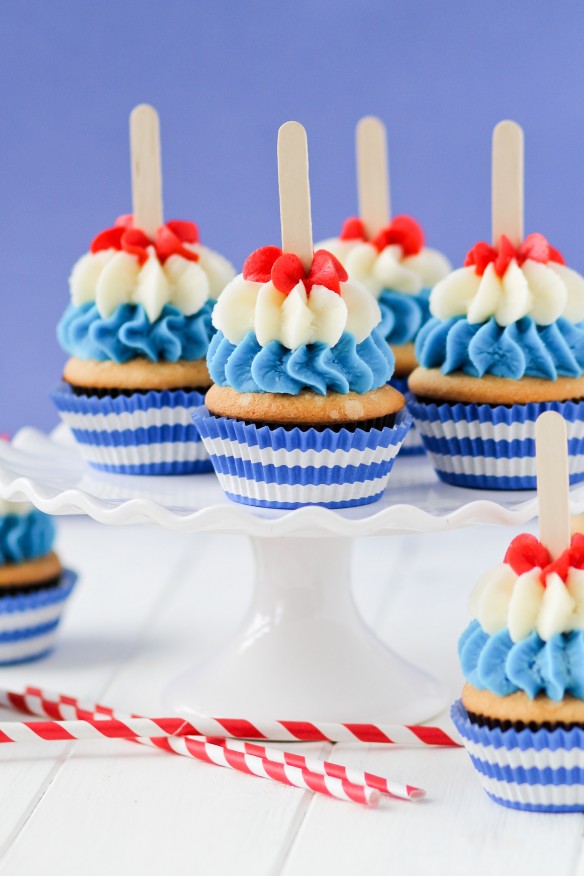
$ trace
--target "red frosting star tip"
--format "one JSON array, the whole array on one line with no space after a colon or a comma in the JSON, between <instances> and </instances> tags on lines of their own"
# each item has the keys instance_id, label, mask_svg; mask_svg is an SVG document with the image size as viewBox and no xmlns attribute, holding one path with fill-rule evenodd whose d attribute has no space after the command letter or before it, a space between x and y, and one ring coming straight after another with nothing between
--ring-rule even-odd
<instances>
[{"instance_id":1,"label":"red frosting star tip","mask_svg":"<svg viewBox=\"0 0 584 876\"><path fill-rule=\"evenodd\" d=\"M299 282L303 282L308 295L314 285L322 285L340 295L340 283L347 281L348 275L341 263L329 252L325 250L315 251L310 269L306 272L299 257L292 253L284 253L277 246L267 246L254 251L246 260L243 267L243 278L258 283L265 283L271 281L278 290L287 295L292 291Z\"/></svg>"},{"instance_id":2,"label":"red frosting star tip","mask_svg":"<svg viewBox=\"0 0 584 876\"><path fill-rule=\"evenodd\" d=\"M134 227L133 216L129 214L124 214L116 219L114 226L99 233L93 240L90 246L90 252L94 253L107 249L115 249L119 251L124 251L135 256L141 265L148 259L148 248L153 246L159 259L163 264L172 255L178 255L190 261L199 261L199 254L183 245L196 243L200 240L196 223L177 220L171 220L157 229L154 240L150 239L143 230Z\"/></svg>"},{"instance_id":3,"label":"red frosting star tip","mask_svg":"<svg viewBox=\"0 0 584 876\"><path fill-rule=\"evenodd\" d=\"M369 242L380 252L389 245L400 245L404 256L416 255L423 249L425 241L423 229L417 221L408 215L398 215L385 227L380 230ZM339 239L347 241L356 240L368 241L365 225L361 219L356 217L350 217L344 222Z\"/></svg>"},{"instance_id":4,"label":"red frosting star tip","mask_svg":"<svg viewBox=\"0 0 584 876\"><path fill-rule=\"evenodd\" d=\"M565 260L560 252L549 244L546 238L537 232L528 235L519 247L515 248L507 236L501 235L498 249L483 241L479 242L468 252L464 263L465 267L474 266L477 274L482 276L489 264L493 263L495 271L500 278L504 275L511 261L515 260L520 267L527 259L544 264L551 262L565 264Z\"/></svg>"},{"instance_id":5,"label":"red frosting star tip","mask_svg":"<svg viewBox=\"0 0 584 876\"><path fill-rule=\"evenodd\" d=\"M535 568L541 569L541 581L545 587L548 575L555 573L565 582L570 568L584 569L584 535L577 533L572 536L570 547L559 556L556 560L552 562L548 551L534 535L528 534L522 534L513 539L505 555L504 562L510 566L518 576Z\"/></svg>"}]
</instances>

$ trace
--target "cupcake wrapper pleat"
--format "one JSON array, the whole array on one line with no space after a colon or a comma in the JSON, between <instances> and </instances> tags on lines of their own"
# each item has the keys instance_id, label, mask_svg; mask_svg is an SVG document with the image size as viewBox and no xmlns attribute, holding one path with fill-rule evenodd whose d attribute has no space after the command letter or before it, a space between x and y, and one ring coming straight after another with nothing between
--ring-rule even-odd
<instances>
[{"instance_id":1,"label":"cupcake wrapper pleat","mask_svg":"<svg viewBox=\"0 0 584 876\"><path fill-rule=\"evenodd\" d=\"M568 432L570 484L584 480L584 402L555 402L519 404L508 407L470 404L422 403L408 392L407 402L426 450L439 477L444 481L457 486L491 489L536 489L535 437L535 422L541 413L548 410L558 411L566 419Z\"/></svg>"},{"instance_id":2,"label":"cupcake wrapper pleat","mask_svg":"<svg viewBox=\"0 0 584 876\"><path fill-rule=\"evenodd\" d=\"M324 430L259 426L230 418L212 416L203 405L194 412L193 420L200 433L224 492L234 501L262 507L288 509L314 504L332 508L349 507L371 503L379 499L387 483L395 457L412 422L406 411L397 414L395 426L368 430Z\"/></svg>"},{"instance_id":3,"label":"cupcake wrapper pleat","mask_svg":"<svg viewBox=\"0 0 584 876\"><path fill-rule=\"evenodd\" d=\"M451 716L487 794L497 802L508 807L530 811L557 812L584 811L584 730L578 728L549 730L545 728L534 730L527 728L521 730L492 728L472 723L462 703L459 699L452 707Z\"/></svg>"},{"instance_id":4,"label":"cupcake wrapper pleat","mask_svg":"<svg viewBox=\"0 0 584 876\"><path fill-rule=\"evenodd\" d=\"M402 444L400 451L400 457L409 456L420 456L425 454L425 449L420 435L414 423L413 422ZM398 377L394 377L388 383L404 395L406 395L408 388L407 378Z\"/></svg>"},{"instance_id":5,"label":"cupcake wrapper pleat","mask_svg":"<svg viewBox=\"0 0 584 876\"><path fill-rule=\"evenodd\" d=\"M58 629L67 601L75 586L78 576L70 570L64 570L58 586L13 596L0 597L0 665L6 665L38 659L48 653L54 646Z\"/></svg>"},{"instance_id":6,"label":"cupcake wrapper pleat","mask_svg":"<svg viewBox=\"0 0 584 876\"><path fill-rule=\"evenodd\" d=\"M153 475L188 474L213 470L208 455L191 419L192 410L204 401L204 396L196 391L186 392L182 390L140 393L112 398L75 395L66 384L51 394L62 419L71 430L85 459L96 469L122 474Z\"/></svg>"}]
</instances>

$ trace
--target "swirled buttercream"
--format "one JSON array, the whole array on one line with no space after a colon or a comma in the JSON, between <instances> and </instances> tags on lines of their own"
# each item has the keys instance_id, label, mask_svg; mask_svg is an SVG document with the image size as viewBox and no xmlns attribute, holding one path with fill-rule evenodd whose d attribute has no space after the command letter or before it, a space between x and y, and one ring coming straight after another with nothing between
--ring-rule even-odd
<instances>
[{"instance_id":1,"label":"swirled buttercream","mask_svg":"<svg viewBox=\"0 0 584 876\"><path fill-rule=\"evenodd\" d=\"M222 386L228 385L240 392L266 392L296 395L305 388L322 395L328 392L346 393L350 391L361 393L378 388L387 382L393 372L394 358L383 338L376 330L358 344L353 334L343 333L337 343L331 346L322 342L300 345L291 350L275 339L262 346L253 331L249 330L237 344L232 343L220 330L211 341L207 361L212 381Z\"/></svg>"},{"instance_id":2,"label":"swirled buttercream","mask_svg":"<svg viewBox=\"0 0 584 876\"><path fill-rule=\"evenodd\" d=\"M108 318L101 315L96 304L88 302L80 306L69 305L58 325L57 331L59 342L66 352L81 359L108 360L123 363L141 355L152 361L168 361L175 362L181 359L191 361L205 357L213 332L211 317L214 302L207 299L194 315L186 315L173 305L165 305L156 320L150 321L144 307L138 304L121 304Z\"/></svg>"},{"instance_id":3,"label":"swirled buttercream","mask_svg":"<svg viewBox=\"0 0 584 876\"><path fill-rule=\"evenodd\" d=\"M25 510L26 506L17 505L8 510L0 505L0 565L24 562L42 556L51 550L55 537L55 529L53 521L50 517L35 509Z\"/></svg>"},{"instance_id":4,"label":"swirled buttercream","mask_svg":"<svg viewBox=\"0 0 584 876\"><path fill-rule=\"evenodd\" d=\"M532 317L526 316L511 324L503 327L493 317L482 323L471 323L467 318L458 316L442 320L434 317L423 326L416 339L416 356L422 366L428 368L440 368L445 374L460 371L475 377L481 377L486 374L513 379L520 379L525 376L543 378L553 380L560 376L577 377L584 373L584 324L576 325L561 316L553 324L537 325Z\"/></svg>"},{"instance_id":5,"label":"swirled buttercream","mask_svg":"<svg viewBox=\"0 0 584 876\"><path fill-rule=\"evenodd\" d=\"M541 693L558 702L567 694L584 700L584 632L580 630L569 633L560 633L545 641L534 631L518 642L514 642L506 628L490 635L474 619L460 639L458 648L462 671L468 682L478 689L490 691L500 696L506 696L521 690L533 699Z\"/></svg>"}]
</instances>

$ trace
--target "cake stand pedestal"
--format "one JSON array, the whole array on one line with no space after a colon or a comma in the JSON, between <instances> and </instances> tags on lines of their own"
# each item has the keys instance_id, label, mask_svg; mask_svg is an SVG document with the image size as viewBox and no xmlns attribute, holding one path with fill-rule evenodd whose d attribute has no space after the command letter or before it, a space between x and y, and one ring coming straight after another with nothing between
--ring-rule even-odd
<instances>
[{"instance_id":1,"label":"cake stand pedestal","mask_svg":"<svg viewBox=\"0 0 584 876\"><path fill-rule=\"evenodd\" d=\"M338 511L312 506L290 511L274 511L238 505L225 498L214 475L152 478L105 475L90 469L81 458L68 431L62 426L49 436L32 429L22 429L10 444L0 442L0 496L9 500L27 499L44 512L55 514L85 513L105 525L152 523L177 531L245 534L252 539L256 564L254 601L242 629L226 648L195 667L186 667L162 694L167 707L195 721L198 716L233 718L378 723L417 723L435 716L446 704L440 682L396 655L367 628L356 609L351 592L351 549L355 537L398 533L439 531L470 524L522 524L537 515L537 500L534 492L507 493L466 490L439 483L425 457L397 459L384 497L372 505ZM571 491L571 513L584 511L584 486ZM415 631L415 618L404 619Z\"/></svg>"}]
</instances>

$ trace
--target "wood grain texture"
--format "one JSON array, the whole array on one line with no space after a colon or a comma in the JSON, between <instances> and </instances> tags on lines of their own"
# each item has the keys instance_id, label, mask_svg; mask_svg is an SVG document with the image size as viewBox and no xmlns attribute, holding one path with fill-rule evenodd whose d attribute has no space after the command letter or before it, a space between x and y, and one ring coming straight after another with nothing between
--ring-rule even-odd
<instances>
[{"instance_id":1,"label":"wood grain texture","mask_svg":"<svg viewBox=\"0 0 584 876\"><path fill-rule=\"evenodd\" d=\"M64 876L182 872L206 876L267 876L321 873L348 874L435 874L552 873L557 876L581 873L582 816L529 815L500 808L486 798L464 751L387 749L381 747L310 745L301 750L427 787L429 801L416 804L387 800L375 812L122 742L96 742L56 748L51 744L0 752L0 875L13 876L39 871ZM37 683L48 688L100 698L108 704L147 713L160 707L160 689L186 662L199 662L236 630L251 596L250 547L241 537L183 535L147 527L107 528L83 519L60 519L60 549L67 564L79 568L83 578L66 619L59 650L47 662L2 671L3 686ZM458 695L461 685L455 641L468 620L467 598L481 571L500 561L515 529L472 528L436 535L364 539L357 543L354 556L355 596L364 618L402 654L443 678L450 698Z\"/></svg>"}]
</instances>

